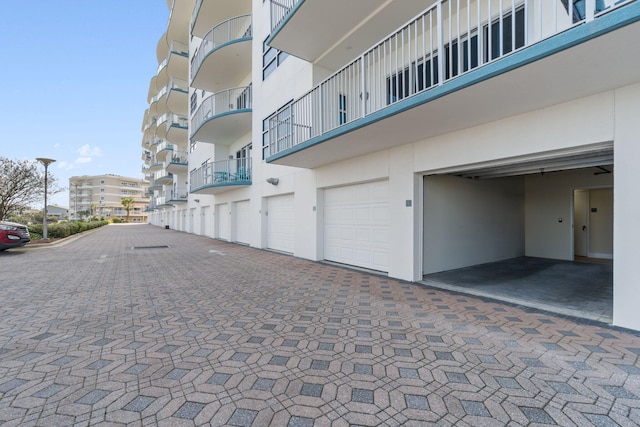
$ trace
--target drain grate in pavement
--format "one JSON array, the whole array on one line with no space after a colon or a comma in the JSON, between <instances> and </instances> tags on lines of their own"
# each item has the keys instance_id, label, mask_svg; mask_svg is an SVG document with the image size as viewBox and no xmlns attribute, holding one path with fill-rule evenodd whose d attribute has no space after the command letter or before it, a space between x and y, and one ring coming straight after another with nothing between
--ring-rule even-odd
<instances>
[{"instance_id":1,"label":"drain grate in pavement","mask_svg":"<svg viewBox=\"0 0 640 427\"><path fill-rule=\"evenodd\" d=\"M134 246L130 248L134 250L141 249L158 249L169 248L169 246L165 245L159 245L155 246Z\"/></svg>"}]
</instances>

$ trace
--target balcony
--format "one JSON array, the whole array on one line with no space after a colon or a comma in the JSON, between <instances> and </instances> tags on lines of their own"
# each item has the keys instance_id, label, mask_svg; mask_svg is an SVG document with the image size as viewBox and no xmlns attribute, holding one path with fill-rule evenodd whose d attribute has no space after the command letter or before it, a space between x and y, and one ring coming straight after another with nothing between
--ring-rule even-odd
<instances>
[{"instance_id":1,"label":"balcony","mask_svg":"<svg viewBox=\"0 0 640 427\"><path fill-rule=\"evenodd\" d=\"M162 156L167 154L175 149L174 145L162 139L160 143L156 145L156 155L158 156Z\"/></svg>"},{"instance_id":2,"label":"balcony","mask_svg":"<svg viewBox=\"0 0 640 427\"><path fill-rule=\"evenodd\" d=\"M251 86L247 86L221 91L210 96L203 101L192 118L192 131L191 140L225 145L229 145L235 141L241 136L251 131L252 105L252 93Z\"/></svg>"},{"instance_id":3,"label":"balcony","mask_svg":"<svg viewBox=\"0 0 640 427\"><path fill-rule=\"evenodd\" d=\"M171 78L169 84L160 89L160 90L156 95L152 97L150 107L150 115L156 115L171 112L181 115L188 115L188 85L185 79Z\"/></svg>"},{"instance_id":4,"label":"balcony","mask_svg":"<svg viewBox=\"0 0 640 427\"><path fill-rule=\"evenodd\" d=\"M191 71L191 86L212 92L216 92L226 88L237 86L245 77L251 73L252 43L252 15L242 15L225 21L212 28L204 37L199 47L192 58Z\"/></svg>"},{"instance_id":5,"label":"balcony","mask_svg":"<svg viewBox=\"0 0 640 427\"><path fill-rule=\"evenodd\" d=\"M173 174L183 173L188 170L188 155L186 151L174 151L172 154L171 159L167 166L167 171Z\"/></svg>"},{"instance_id":6,"label":"balcony","mask_svg":"<svg viewBox=\"0 0 640 427\"><path fill-rule=\"evenodd\" d=\"M165 168L165 163L163 162L161 162L155 158L152 158L150 162L149 163L149 167L150 171L155 172L157 171Z\"/></svg>"},{"instance_id":7,"label":"balcony","mask_svg":"<svg viewBox=\"0 0 640 427\"><path fill-rule=\"evenodd\" d=\"M172 204L187 203L188 199L188 192L185 186L184 188L177 187L175 188L169 189L165 191L164 195L166 202Z\"/></svg>"},{"instance_id":8,"label":"balcony","mask_svg":"<svg viewBox=\"0 0 640 427\"><path fill-rule=\"evenodd\" d=\"M238 188L245 187L251 185L251 158L238 158L219 161L208 162L199 168L191 172L190 177L190 192L201 194L216 194Z\"/></svg>"},{"instance_id":9,"label":"balcony","mask_svg":"<svg viewBox=\"0 0 640 427\"><path fill-rule=\"evenodd\" d=\"M189 65L188 60L189 56L188 52L188 48L186 44L174 41L167 46L162 38L158 47L158 56L167 51L163 58L159 63L156 75L151 81L148 98L149 102L162 88L168 85L172 78L184 80L188 80L188 69Z\"/></svg>"},{"instance_id":10,"label":"balcony","mask_svg":"<svg viewBox=\"0 0 640 427\"><path fill-rule=\"evenodd\" d=\"M410 17L418 15L427 7L433 4L436 0L404 0L400 1L370 0L270 0L271 18L271 35L267 40L267 44L277 49L319 65L328 70L338 70L353 59L354 54L365 51L372 43L383 39L390 33L406 23ZM467 4L467 0L459 2Z\"/></svg>"},{"instance_id":11,"label":"balcony","mask_svg":"<svg viewBox=\"0 0 640 427\"><path fill-rule=\"evenodd\" d=\"M251 0L218 1L214 0L198 0L193 10L192 17L192 34L200 38L204 38L204 35L215 25L230 18L251 13L252 9L252 4Z\"/></svg>"},{"instance_id":12,"label":"balcony","mask_svg":"<svg viewBox=\"0 0 640 427\"><path fill-rule=\"evenodd\" d=\"M195 4L195 0L172 0L169 5L170 11L166 36L168 40L179 40L186 39L186 35L188 34L191 17L191 12Z\"/></svg>"},{"instance_id":13,"label":"balcony","mask_svg":"<svg viewBox=\"0 0 640 427\"><path fill-rule=\"evenodd\" d=\"M504 9L499 9L489 0L473 1L472 13L465 8L456 9L457 2L441 0L307 93L270 117L263 149L267 162L311 168L452 132L588 96L637 82L640 55L629 55L629 40L640 40L640 2L627 0L622 2L586 0L587 8L565 8L562 1L541 1L521 6L514 0L503 0Z\"/></svg>"},{"instance_id":14,"label":"balcony","mask_svg":"<svg viewBox=\"0 0 640 427\"><path fill-rule=\"evenodd\" d=\"M158 117L157 122L157 128L156 133L160 138L164 138L173 143L182 146L186 146L187 140L187 135L188 121L187 117L178 115L173 113L166 113Z\"/></svg>"},{"instance_id":15,"label":"balcony","mask_svg":"<svg viewBox=\"0 0 640 427\"><path fill-rule=\"evenodd\" d=\"M154 180L155 184L165 185L172 184L173 182L173 175L166 170L166 168L161 169L161 170L154 172Z\"/></svg>"}]
</instances>

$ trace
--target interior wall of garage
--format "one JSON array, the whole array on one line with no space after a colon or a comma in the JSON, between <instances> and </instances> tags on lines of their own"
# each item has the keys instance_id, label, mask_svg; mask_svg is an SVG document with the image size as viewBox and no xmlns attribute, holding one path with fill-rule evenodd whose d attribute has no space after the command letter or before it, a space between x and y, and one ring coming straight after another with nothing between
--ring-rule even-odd
<instances>
[{"instance_id":1,"label":"interior wall of garage","mask_svg":"<svg viewBox=\"0 0 640 427\"><path fill-rule=\"evenodd\" d=\"M424 186L424 227L423 274L427 274L512 258L525 255L525 237L524 182L522 177L499 178L486 180L473 180L455 176L443 175L425 177Z\"/></svg>"},{"instance_id":2,"label":"interior wall of garage","mask_svg":"<svg viewBox=\"0 0 640 427\"><path fill-rule=\"evenodd\" d=\"M600 188L613 186L613 173L605 174L596 174L599 170L595 168L587 168L551 173L532 175L527 175L524 182L525 194L525 256L570 260L574 260L573 233L573 189L579 189Z\"/></svg>"}]
</instances>

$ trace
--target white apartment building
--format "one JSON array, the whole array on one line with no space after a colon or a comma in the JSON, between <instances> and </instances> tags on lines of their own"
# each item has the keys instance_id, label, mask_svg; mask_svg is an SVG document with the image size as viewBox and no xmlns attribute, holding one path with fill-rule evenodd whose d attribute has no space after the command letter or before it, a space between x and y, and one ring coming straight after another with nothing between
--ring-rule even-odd
<instances>
[{"instance_id":1,"label":"white apartment building","mask_svg":"<svg viewBox=\"0 0 640 427\"><path fill-rule=\"evenodd\" d=\"M74 176L69 178L69 218L74 220L96 215L108 219L112 218L127 219L127 213L122 203L122 199L129 198L134 199L134 207L129 213L129 221L141 223L148 221L148 212L149 198L146 194L148 185L144 180L110 174L91 176Z\"/></svg>"},{"instance_id":2,"label":"white apartment building","mask_svg":"<svg viewBox=\"0 0 640 427\"><path fill-rule=\"evenodd\" d=\"M576 256L613 259L613 325L640 330L640 313L634 305L639 291L635 268L640 232L634 221L640 209L640 195L634 178L640 153L640 57L634 50L640 35L640 2L631 0L168 0L170 15L167 30L157 43L158 69L151 82L143 126L144 169L153 191L150 218L152 224L315 260L325 260L382 272L399 279L418 282L427 274L524 256L573 261Z\"/></svg>"}]
</instances>

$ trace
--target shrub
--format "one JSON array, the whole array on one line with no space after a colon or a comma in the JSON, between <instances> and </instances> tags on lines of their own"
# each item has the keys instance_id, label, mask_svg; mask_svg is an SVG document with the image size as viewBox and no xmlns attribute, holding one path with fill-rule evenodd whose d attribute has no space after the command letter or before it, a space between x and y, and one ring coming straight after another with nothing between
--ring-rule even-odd
<instances>
[{"instance_id":1,"label":"shrub","mask_svg":"<svg viewBox=\"0 0 640 427\"><path fill-rule=\"evenodd\" d=\"M102 221L85 222L83 221L74 221L62 223L49 224L47 228L48 232L48 238L63 238L92 229L103 226L109 223L109 221L104 220ZM28 228L33 240L41 239L43 232L41 224L33 224L28 226Z\"/></svg>"},{"instance_id":2,"label":"shrub","mask_svg":"<svg viewBox=\"0 0 640 427\"><path fill-rule=\"evenodd\" d=\"M112 218L111 222L114 223L120 223L123 221L119 218L115 217L116 218Z\"/></svg>"}]
</instances>

